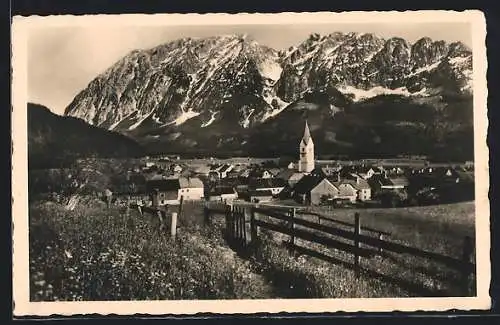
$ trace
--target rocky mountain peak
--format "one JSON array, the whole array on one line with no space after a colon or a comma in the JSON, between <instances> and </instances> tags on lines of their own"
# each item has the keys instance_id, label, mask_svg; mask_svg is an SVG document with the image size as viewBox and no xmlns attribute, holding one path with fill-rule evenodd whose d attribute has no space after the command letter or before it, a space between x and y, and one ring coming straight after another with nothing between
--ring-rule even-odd
<instances>
[{"instance_id":1,"label":"rocky mountain peak","mask_svg":"<svg viewBox=\"0 0 500 325\"><path fill-rule=\"evenodd\" d=\"M401 37L385 39L370 33L347 33L335 32L327 35L312 34L299 44L280 51L261 45L248 35L233 34L203 38L182 38L145 50L132 51L96 78L78 94L66 110L65 114L78 117L94 125L153 141L166 138L186 146L197 146L202 139L188 141L184 139L185 132L204 132L207 136L232 138L248 133L256 126L266 125L292 109L301 117L301 111L321 111L319 120L328 119L353 103L381 95L416 96L424 98L443 91L469 92L471 88L471 52L464 44L457 42L450 44L424 37L412 44Z\"/></svg>"}]
</instances>

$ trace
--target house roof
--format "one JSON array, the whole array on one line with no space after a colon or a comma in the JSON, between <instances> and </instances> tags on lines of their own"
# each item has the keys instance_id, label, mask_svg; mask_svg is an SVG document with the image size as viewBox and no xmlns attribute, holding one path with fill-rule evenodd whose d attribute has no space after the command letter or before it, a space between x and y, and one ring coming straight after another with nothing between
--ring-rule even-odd
<instances>
[{"instance_id":1,"label":"house roof","mask_svg":"<svg viewBox=\"0 0 500 325\"><path fill-rule=\"evenodd\" d=\"M279 174L281 171L281 169L279 168L272 168L268 171L275 176Z\"/></svg>"},{"instance_id":2,"label":"house roof","mask_svg":"<svg viewBox=\"0 0 500 325\"><path fill-rule=\"evenodd\" d=\"M280 178L258 178L260 179L255 179L251 181L250 180L249 187L256 188L276 188L283 187L286 185L286 181Z\"/></svg>"},{"instance_id":3,"label":"house roof","mask_svg":"<svg viewBox=\"0 0 500 325\"><path fill-rule=\"evenodd\" d=\"M292 175L296 174L296 172L292 170L288 169L284 169L286 170L281 170L279 174L275 177L280 178L285 180L289 180Z\"/></svg>"},{"instance_id":4,"label":"house roof","mask_svg":"<svg viewBox=\"0 0 500 325\"><path fill-rule=\"evenodd\" d=\"M300 179L294 187L294 192L298 194L304 194L308 193L324 179L323 177L319 177L311 175L306 175Z\"/></svg>"},{"instance_id":5,"label":"house roof","mask_svg":"<svg viewBox=\"0 0 500 325\"><path fill-rule=\"evenodd\" d=\"M191 178L190 178L183 177L179 178L180 187L183 188L203 188L204 186L203 182L198 178L197 177Z\"/></svg>"},{"instance_id":6,"label":"house roof","mask_svg":"<svg viewBox=\"0 0 500 325\"><path fill-rule=\"evenodd\" d=\"M386 178L388 179L382 178L381 181L382 185L389 186L408 186L409 182L407 178L405 177L396 177L394 178Z\"/></svg>"},{"instance_id":7,"label":"house roof","mask_svg":"<svg viewBox=\"0 0 500 325\"><path fill-rule=\"evenodd\" d=\"M290 176L289 181L298 181L304 177L306 175L303 173L296 172L294 173Z\"/></svg>"},{"instance_id":8,"label":"house roof","mask_svg":"<svg viewBox=\"0 0 500 325\"><path fill-rule=\"evenodd\" d=\"M370 166L359 166L355 168L357 173L361 173L364 174L368 173L372 168L374 171L374 168Z\"/></svg>"},{"instance_id":9,"label":"house roof","mask_svg":"<svg viewBox=\"0 0 500 325\"><path fill-rule=\"evenodd\" d=\"M223 173L221 172L226 172L233 167L231 166L233 165L226 164L224 164L220 166L216 169L217 171Z\"/></svg>"},{"instance_id":10,"label":"house roof","mask_svg":"<svg viewBox=\"0 0 500 325\"><path fill-rule=\"evenodd\" d=\"M348 184L352 185L355 189L359 190L364 189L369 189L371 188L366 180L360 178L356 181L357 180L343 180L339 183L344 184Z\"/></svg>"},{"instance_id":11,"label":"house roof","mask_svg":"<svg viewBox=\"0 0 500 325\"><path fill-rule=\"evenodd\" d=\"M249 194L252 197L268 197L273 196L273 193L269 190L266 190L262 191L250 191Z\"/></svg>"},{"instance_id":12,"label":"house roof","mask_svg":"<svg viewBox=\"0 0 500 325\"><path fill-rule=\"evenodd\" d=\"M173 191L177 192L180 187L179 179L163 179L159 180L151 180L147 181L146 186L148 192L152 192L153 190L157 189L161 192L166 192Z\"/></svg>"},{"instance_id":13,"label":"house roof","mask_svg":"<svg viewBox=\"0 0 500 325\"><path fill-rule=\"evenodd\" d=\"M331 167L317 167L310 173L321 177L329 177L337 174L338 170L337 168Z\"/></svg>"},{"instance_id":14,"label":"house roof","mask_svg":"<svg viewBox=\"0 0 500 325\"><path fill-rule=\"evenodd\" d=\"M202 165L195 169L195 172L201 174L207 174L209 173L211 169L210 166L204 165Z\"/></svg>"},{"instance_id":15,"label":"house roof","mask_svg":"<svg viewBox=\"0 0 500 325\"><path fill-rule=\"evenodd\" d=\"M219 186L215 188L212 188L209 193L210 196L214 196L226 194L235 194L235 192L236 192L234 188L230 186Z\"/></svg>"}]
</instances>

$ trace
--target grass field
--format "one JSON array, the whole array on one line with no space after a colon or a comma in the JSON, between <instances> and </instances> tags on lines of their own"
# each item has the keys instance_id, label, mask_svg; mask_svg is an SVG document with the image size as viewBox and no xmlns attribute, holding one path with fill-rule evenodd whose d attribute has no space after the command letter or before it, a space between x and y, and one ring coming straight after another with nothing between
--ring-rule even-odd
<instances>
[{"instance_id":1,"label":"grass field","mask_svg":"<svg viewBox=\"0 0 500 325\"><path fill-rule=\"evenodd\" d=\"M213 217L211 227L204 227L201 205L185 206L179 220L179 230L175 240L170 238L168 230L161 232L155 219L147 216L141 217L133 209L127 217L121 207L106 209L104 204L94 200L81 200L72 212L60 204L51 202L32 202L30 208L30 292L32 301L195 299L386 297L459 295L458 275L449 269L408 256L380 256L363 260L361 266L367 271L357 278L351 268L352 256L343 252L325 249L303 241L296 241L299 246L329 255L330 260L290 252L282 242L286 237L263 231L260 236L261 241L252 248L251 254L237 255L227 244L224 237L224 219L220 214ZM474 203L430 207L360 210L363 225L393 233L391 240L453 256L460 254L462 236L474 234ZM355 209L335 210L331 216L340 220L352 222ZM301 216L313 220L315 216Z\"/></svg>"},{"instance_id":2,"label":"grass field","mask_svg":"<svg viewBox=\"0 0 500 325\"><path fill-rule=\"evenodd\" d=\"M149 217L142 218L133 210L127 218L122 209L114 208L108 209L96 202L86 202L69 211L59 204L48 202L36 202L30 208L30 301L115 300L220 299L265 298L271 295L263 278L250 270L249 262L239 257L223 243L221 226L216 224L206 230L195 226L181 226L175 240L170 237L168 232L162 232Z\"/></svg>"},{"instance_id":3,"label":"grass field","mask_svg":"<svg viewBox=\"0 0 500 325\"><path fill-rule=\"evenodd\" d=\"M434 206L388 209L342 209L330 210L323 208L314 208L308 209L327 217L349 223L354 223L354 212L360 213L362 226L390 233L385 239L394 242L456 258L461 258L464 236L470 236L474 239L474 202ZM396 254L385 252L378 256L361 259L361 266L364 270L367 278L377 278L386 284L385 289L381 291L383 296L391 294L390 287L395 286L401 289L398 295L419 296L460 296L470 294L465 293L459 272L440 263L406 254ZM296 249L311 261L327 260L325 267L330 269L329 273L338 274L338 267L342 267L345 275L353 265L353 255L343 251L332 249L327 249L323 246L302 240L296 239L297 246L307 249L305 253L300 249ZM352 231L353 227L347 227L322 219L321 223ZM300 218L318 222L318 216L298 213ZM289 238L288 236L273 233L271 237L278 243ZM367 286L361 289L361 296L368 296L373 293ZM319 252L323 255L318 258L308 257L315 252ZM332 238L349 243L349 241L340 239L332 236ZM343 276L337 276L339 281Z\"/></svg>"}]
</instances>

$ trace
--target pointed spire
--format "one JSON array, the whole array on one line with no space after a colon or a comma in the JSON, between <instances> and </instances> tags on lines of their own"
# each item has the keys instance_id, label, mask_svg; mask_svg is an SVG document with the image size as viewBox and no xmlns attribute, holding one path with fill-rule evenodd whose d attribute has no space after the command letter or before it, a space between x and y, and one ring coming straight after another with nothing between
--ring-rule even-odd
<instances>
[{"instance_id":1,"label":"pointed spire","mask_svg":"<svg viewBox=\"0 0 500 325\"><path fill-rule=\"evenodd\" d=\"M304 135L302 140L303 140L305 144L307 144L311 138L311 137L308 124L306 119L305 128Z\"/></svg>"}]
</instances>

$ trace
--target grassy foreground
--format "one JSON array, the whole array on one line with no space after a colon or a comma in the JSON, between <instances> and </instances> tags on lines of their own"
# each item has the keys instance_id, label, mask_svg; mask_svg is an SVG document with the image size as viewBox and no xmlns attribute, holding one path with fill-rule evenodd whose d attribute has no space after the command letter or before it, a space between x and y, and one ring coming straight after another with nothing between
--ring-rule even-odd
<instances>
[{"instance_id":1,"label":"grassy foreground","mask_svg":"<svg viewBox=\"0 0 500 325\"><path fill-rule=\"evenodd\" d=\"M128 218L118 209L107 210L101 205L78 207L73 211L66 211L63 206L49 202L31 205L30 214L30 292L32 301L112 300L203 299L225 299L260 298L269 294L261 292L263 287L260 278L252 275L247 262L239 258L221 242L220 229L217 225L209 229L181 229L175 240L171 239L168 232L161 233L155 225L146 218L142 218L132 211Z\"/></svg>"},{"instance_id":2,"label":"grassy foreground","mask_svg":"<svg viewBox=\"0 0 500 325\"><path fill-rule=\"evenodd\" d=\"M169 237L168 230L161 232L157 224L147 216L141 217L133 210L128 217L121 208L106 209L102 202L81 200L73 211L66 210L63 205L51 202L32 202L30 209L30 289L31 301L111 300L248 299L285 298L326 298L432 296L437 290L454 296L457 278L456 274L439 266L416 260L410 256L380 256L362 261L362 267L369 272L357 278L349 265L351 258L349 254L323 248L298 239L298 245L332 257L333 261L290 252L282 242L287 237L264 231L260 232L260 243L253 247L252 255L239 256L230 249L223 238L224 229L223 218L216 217L210 227L201 226L195 211L185 215L193 216L179 221L179 231L175 240ZM474 230L470 220L471 204L447 206L385 210L361 211L364 225L393 232L393 240L424 248L433 247L435 251L452 256L459 250L461 236ZM349 221L354 210L337 210L335 217ZM415 286L410 286L397 279L410 280ZM427 273L421 271L425 266Z\"/></svg>"}]
</instances>

